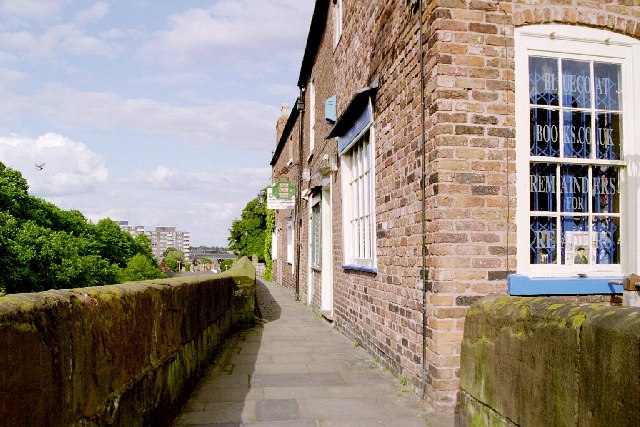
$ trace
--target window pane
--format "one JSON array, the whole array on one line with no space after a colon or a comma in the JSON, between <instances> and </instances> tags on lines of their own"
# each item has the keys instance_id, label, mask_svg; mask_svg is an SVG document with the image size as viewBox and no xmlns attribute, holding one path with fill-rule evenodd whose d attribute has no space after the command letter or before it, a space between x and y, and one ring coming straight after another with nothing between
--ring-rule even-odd
<instances>
[{"instance_id":1,"label":"window pane","mask_svg":"<svg viewBox=\"0 0 640 427\"><path fill-rule=\"evenodd\" d=\"M550 106L558 106L558 67L557 60L552 58L529 57L529 80L530 104Z\"/></svg>"},{"instance_id":2,"label":"window pane","mask_svg":"<svg viewBox=\"0 0 640 427\"><path fill-rule=\"evenodd\" d=\"M590 158L591 154L591 114L587 112L573 111L565 111L563 114L564 157Z\"/></svg>"},{"instance_id":3,"label":"window pane","mask_svg":"<svg viewBox=\"0 0 640 427\"><path fill-rule=\"evenodd\" d=\"M563 86L562 93L562 105L566 107L579 108L591 108L591 88L590 67L588 62L569 60L562 60L562 82Z\"/></svg>"},{"instance_id":4,"label":"window pane","mask_svg":"<svg viewBox=\"0 0 640 427\"><path fill-rule=\"evenodd\" d=\"M556 262L557 252L557 242L556 219L551 217L532 217L530 224L530 264L551 264Z\"/></svg>"},{"instance_id":5,"label":"window pane","mask_svg":"<svg viewBox=\"0 0 640 427\"><path fill-rule=\"evenodd\" d=\"M562 211L567 212L588 212L589 188L588 167L579 165L563 165L561 168L561 189Z\"/></svg>"},{"instance_id":6,"label":"window pane","mask_svg":"<svg viewBox=\"0 0 640 427\"><path fill-rule=\"evenodd\" d=\"M556 174L556 166L552 164L542 163L531 163L530 168L530 211L545 211L554 212L557 210L556 185L557 181Z\"/></svg>"},{"instance_id":7,"label":"window pane","mask_svg":"<svg viewBox=\"0 0 640 427\"><path fill-rule=\"evenodd\" d=\"M579 264L591 264L590 260L593 255L592 248L590 244L590 237L587 217L573 216L562 216L562 264L570 265Z\"/></svg>"},{"instance_id":8,"label":"window pane","mask_svg":"<svg viewBox=\"0 0 640 427\"><path fill-rule=\"evenodd\" d=\"M530 138L530 154L533 156L538 156L559 157L559 112L556 110L552 110L537 108L532 108L530 114L530 129L531 133Z\"/></svg>"},{"instance_id":9,"label":"window pane","mask_svg":"<svg viewBox=\"0 0 640 427\"><path fill-rule=\"evenodd\" d=\"M596 108L607 110L622 110L622 89L620 84L621 78L621 68L620 64L616 64L598 63L594 63L595 89Z\"/></svg>"},{"instance_id":10,"label":"window pane","mask_svg":"<svg viewBox=\"0 0 640 427\"><path fill-rule=\"evenodd\" d=\"M598 113L596 116L596 133L597 155L598 159L617 160L621 159L621 147L622 123L621 114L611 113Z\"/></svg>"},{"instance_id":11,"label":"window pane","mask_svg":"<svg viewBox=\"0 0 640 427\"><path fill-rule=\"evenodd\" d=\"M607 166L602 166L593 168L593 213L620 213L620 203L619 174L618 168Z\"/></svg>"},{"instance_id":12,"label":"window pane","mask_svg":"<svg viewBox=\"0 0 640 427\"><path fill-rule=\"evenodd\" d=\"M613 217L606 217L604 218L596 218L594 223L593 230L596 236L596 260L597 264L619 264L619 228L619 218Z\"/></svg>"}]
</instances>

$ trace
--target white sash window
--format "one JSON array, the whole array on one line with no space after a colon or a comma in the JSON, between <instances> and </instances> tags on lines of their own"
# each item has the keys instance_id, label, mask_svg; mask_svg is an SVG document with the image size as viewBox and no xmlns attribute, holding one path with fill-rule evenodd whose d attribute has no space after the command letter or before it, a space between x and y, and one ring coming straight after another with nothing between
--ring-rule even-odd
<instances>
[{"instance_id":1,"label":"white sash window","mask_svg":"<svg viewBox=\"0 0 640 427\"><path fill-rule=\"evenodd\" d=\"M638 255L636 234L638 227L637 172L638 138L636 129L639 111L638 94L640 80L639 43L633 39L600 30L568 26L546 25L516 29L516 108L518 273L534 276L573 275L605 276L619 275L636 269Z\"/></svg>"}]
</instances>

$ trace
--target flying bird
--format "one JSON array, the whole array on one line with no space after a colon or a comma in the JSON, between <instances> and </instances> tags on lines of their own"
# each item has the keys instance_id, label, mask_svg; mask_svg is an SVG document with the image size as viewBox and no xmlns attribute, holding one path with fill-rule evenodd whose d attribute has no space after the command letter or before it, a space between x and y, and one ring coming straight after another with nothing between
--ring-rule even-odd
<instances>
[{"instance_id":1,"label":"flying bird","mask_svg":"<svg viewBox=\"0 0 640 427\"><path fill-rule=\"evenodd\" d=\"M41 163L41 164L36 163L35 166L38 171L42 171L44 169L45 163Z\"/></svg>"}]
</instances>

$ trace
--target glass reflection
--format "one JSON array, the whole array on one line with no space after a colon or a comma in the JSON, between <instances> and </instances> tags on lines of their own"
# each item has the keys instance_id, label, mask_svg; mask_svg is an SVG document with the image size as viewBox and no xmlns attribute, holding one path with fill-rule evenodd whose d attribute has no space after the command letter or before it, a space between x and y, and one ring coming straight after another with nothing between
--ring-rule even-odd
<instances>
[{"instance_id":1,"label":"glass reflection","mask_svg":"<svg viewBox=\"0 0 640 427\"><path fill-rule=\"evenodd\" d=\"M566 107L579 108L590 108L591 104L591 85L590 68L588 62L571 60L562 60L562 82L563 86L562 95L562 105Z\"/></svg>"},{"instance_id":2,"label":"glass reflection","mask_svg":"<svg viewBox=\"0 0 640 427\"><path fill-rule=\"evenodd\" d=\"M558 63L557 59L540 57L529 57L529 80L530 102L532 104L549 106L558 105Z\"/></svg>"},{"instance_id":3,"label":"glass reflection","mask_svg":"<svg viewBox=\"0 0 640 427\"><path fill-rule=\"evenodd\" d=\"M594 69L595 100L597 109L612 110L622 110L622 91L620 83L621 77L621 64L601 63L594 62Z\"/></svg>"}]
</instances>

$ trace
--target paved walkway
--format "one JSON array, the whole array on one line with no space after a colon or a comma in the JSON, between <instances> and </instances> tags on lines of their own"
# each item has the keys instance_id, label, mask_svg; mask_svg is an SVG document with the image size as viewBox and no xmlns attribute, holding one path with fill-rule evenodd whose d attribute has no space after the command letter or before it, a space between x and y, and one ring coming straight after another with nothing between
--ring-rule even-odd
<instances>
[{"instance_id":1,"label":"paved walkway","mask_svg":"<svg viewBox=\"0 0 640 427\"><path fill-rule=\"evenodd\" d=\"M257 288L258 300L263 320L262 325L240 333L229 339L217 361L213 364L173 425L178 426L204 425L215 426L284 426L288 427L363 426L453 426L452 417L430 415L433 411L423 402L406 390L366 352L322 320L314 316L313 312L277 285L259 282Z\"/></svg>"}]
</instances>

